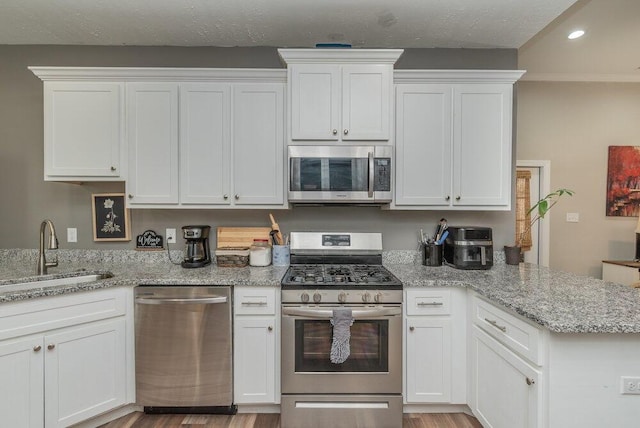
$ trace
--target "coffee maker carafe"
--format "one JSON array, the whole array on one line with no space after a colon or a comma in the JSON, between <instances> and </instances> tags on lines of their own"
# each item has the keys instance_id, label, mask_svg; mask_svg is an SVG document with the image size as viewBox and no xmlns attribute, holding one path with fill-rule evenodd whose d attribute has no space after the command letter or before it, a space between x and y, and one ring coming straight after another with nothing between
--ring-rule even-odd
<instances>
[{"instance_id":1,"label":"coffee maker carafe","mask_svg":"<svg viewBox=\"0 0 640 428\"><path fill-rule=\"evenodd\" d=\"M184 239L186 240L185 256L183 262L180 264L185 268L194 268L206 266L211 263L211 258L209 242L209 238L210 226L198 225L200 226L184 226L182 227Z\"/></svg>"}]
</instances>

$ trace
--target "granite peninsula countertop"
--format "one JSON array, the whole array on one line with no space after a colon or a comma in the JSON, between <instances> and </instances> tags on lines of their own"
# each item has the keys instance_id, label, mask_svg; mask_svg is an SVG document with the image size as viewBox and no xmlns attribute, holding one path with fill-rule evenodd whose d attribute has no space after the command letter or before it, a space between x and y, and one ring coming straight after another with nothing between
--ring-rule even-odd
<instances>
[{"instance_id":1,"label":"granite peninsula countertop","mask_svg":"<svg viewBox=\"0 0 640 428\"><path fill-rule=\"evenodd\" d=\"M492 302L503 306L556 333L640 333L640 289L524 263L514 267L497 262L490 270L459 270L447 266L427 267L417 264L411 252L400 257L384 257L384 263L403 283L405 287L435 287L452 286L472 289ZM104 288L143 284L156 285L206 285L261 286L278 287L287 267L277 266L233 268L221 268L214 265L196 269L186 269L168 262L157 255L131 255L132 251L115 251L109 254L82 253L80 257L71 250L61 254L58 267L49 269L49 275L41 277L34 276L35 259L31 250L0 250L0 311L2 303ZM2 286L23 282L70 277L85 274L113 275L109 278L85 283L41 288L37 283L27 290L2 292Z\"/></svg>"}]
</instances>

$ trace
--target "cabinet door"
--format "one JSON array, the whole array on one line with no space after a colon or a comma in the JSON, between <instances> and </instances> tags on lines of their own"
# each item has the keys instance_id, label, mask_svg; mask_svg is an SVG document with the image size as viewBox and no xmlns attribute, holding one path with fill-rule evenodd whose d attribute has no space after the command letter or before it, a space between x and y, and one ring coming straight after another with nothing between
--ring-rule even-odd
<instances>
[{"instance_id":1,"label":"cabinet door","mask_svg":"<svg viewBox=\"0 0 640 428\"><path fill-rule=\"evenodd\" d=\"M0 343L0 398L0 426L16 428L32 428L44 426L43 391L43 361L42 336L30 336L16 340L7 340Z\"/></svg>"},{"instance_id":2,"label":"cabinet door","mask_svg":"<svg viewBox=\"0 0 640 428\"><path fill-rule=\"evenodd\" d=\"M102 179L112 179L120 177L120 158L123 135L123 83L104 83L44 82L44 130L45 178L54 180L60 177L102 177Z\"/></svg>"},{"instance_id":3,"label":"cabinet door","mask_svg":"<svg viewBox=\"0 0 640 428\"><path fill-rule=\"evenodd\" d=\"M338 130L343 140L388 140L390 134L392 78L392 67L388 65L343 65L342 70L342 129Z\"/></svg>"},{"instance_id":4,"label":"cabinet door","mask_svg":"<svg viewBox=\"0 0 640 428\"><path fill-rule=\"evenodd\" d=\"M44 336L45 365L45 418L47 427L66 427L124 404L126 400L126 388L125 319L113 319L70 328Z\"/></svg>"},{"instance_id":5,"label":"cabinet door","mask_svg":"<svg viewBox=\"0 0 640 428\"><path fill-rule=\"evenodd\" d=\"M234 402L238 404L261 403L275 403L276 376L279 376L275 363L276 343L276 319L272 317L268 318L247 317L239 316L234 319Z\"/></svg>"},{"instance_id":6,"label":"cabinet door","mask_svg":"<svg viewBox=\"0 0 640 428\"><path fill-rule=\"evenodd\" d=\"M290 65L291 91L291 139L296 140L330 140L337 141L340 137L339 133L341 109L341 76L340 67L336 65L304 64Z\"/></svg>"},{"instance_id":7,"label":"cabinet door","mask_svg":"<svg viewBox=\"0 0 640 428\"><path fill-rule=\"evenodd\" d=\"M127 122L129 153L129 165L127 189L131 206L142 204L178 204L178 95L177 84L153 83L129 83L127 87Z\"/></svg>"},{"instance_id":8,"label":"cabinet door","mask_svg":"<svg viewBox=\"0 0 640 428\"><path fill-rule=\"evenodd\" d=\"M541 413L541 405L542 377L540 373L474 325L472 333L472 399L471 408L484 427L491 428L531 428L541 426L542 422Z\"/></svg>"},{"instance_id":9,"label":"cabinet door","mask_svg":"<svg viewBox=\"0 0 640 428\"><path fill-rule=\"evenodd\" d=\"M445 318L409 317L406 322L407 333L406 354L406 397L407 403L444 402L450 402L452 381L451 376L452 349L451 342L452 338L451 319Z\"/></svg>"},{"instance_id":10,"label":"cabinet door","mask_svg":"<svg viewBox=\"0 0 640 428\"><path fill-rule=\"evenodd\" d=\"M418 205L449 206L451 197L451 158L452 144L451 135L452 113L451 106L452 90L451 85L421 84L397 85L396 94L396 180L395 205Z\"/></svg>"},{"instance_id":11,"label":"cabinet door","mask_svg":"<svg viewBox=\"0 0 640 428\"><path fill-rule=\"evenodd\" d=\"M272 83L274 84L238 84L233 87L233 137L232 141L233 173L233 204L238 205L282 205L284 201L284 128L284 84Z\"/></svg>"},{"instance_id":12,"label":"cabinet door","mask_svg":"<svg viewBox=\"0 0 640 428\"><path fill-rule=\"evenodd\" d=\"M511 200L511 159L512 137L511 125L512 117L512 86L507 84L469 84L456 86L454 93L454 153L453 204L463 206L503 206L508 210Z\"/></svg>"},{"instance_id":13,"label":"cabinet door","mask_svg":"<svg viewBox=\"0 0 640 428\"><path fill-rule=\"evenodd\" d=\"M180 200L182 204L229 204L230 182L230 108L230 84L180 84Z\"/></svg>"}]
</instances>

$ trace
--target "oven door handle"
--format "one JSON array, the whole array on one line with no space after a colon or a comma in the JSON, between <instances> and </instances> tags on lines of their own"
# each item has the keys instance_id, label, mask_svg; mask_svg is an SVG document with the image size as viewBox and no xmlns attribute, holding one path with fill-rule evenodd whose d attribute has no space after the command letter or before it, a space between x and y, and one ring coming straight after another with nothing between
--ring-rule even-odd
<instances>
[{"instance_id":1,"label":"oven door handle","mask_svg":"<svg viewBox=\"0 0 640 428\"><path fill-rule=\"evenodd\" d=\"M282 314L285 315L317 319L329 319L333 317L333 309L302 308L298 307L282 307ZM385 307L381 308L361 309L352 310L352 317L355 319L369 319L375 317L397 316L402 314L401 307Z\"/></svg>"}]
</instances>

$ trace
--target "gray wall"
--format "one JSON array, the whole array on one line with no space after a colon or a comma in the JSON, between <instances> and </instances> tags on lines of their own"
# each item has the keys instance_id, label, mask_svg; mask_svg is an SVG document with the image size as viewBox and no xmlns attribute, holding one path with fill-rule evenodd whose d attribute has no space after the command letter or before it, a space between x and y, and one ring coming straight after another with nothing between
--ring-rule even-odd
<instances>
[{"instance_id":1,"label":"gray wall","mask_svg":"<svg viewBox=\"0 0 640 428\"><path fill-rule=\"evenodd\" d=\"M108 249L135 248L134 242L94 243L91 234L91 194L101 192L124 192L124 183L93 183L79 184L43 182L43 105L42 82L28 70L27 66L111 66L283 68L275 48L225 48L54 46L0 46L0 199L0 248L37 248L39 224L45 218L52 218L58 231L61 248L95 248ZM450 224L490 226L494 229L495 249L513 241L514 213L504 212L387 211L374 207L298 207L273 213L284 231L328 230L337 231L382 231L385 249L412 249L417 247L417 231L422 228L432 232L441 217L446 217ZM166 227L178 228L187 224L208 224L212 226L269 226L268 211L256 210L132 210L132 238L150 228L163 235ZM420 49L407 49L395 68L486 69L517 69L517 52L513 50ZM69 226L78 228L78 243L66 243L66 230Z\"/></svg>"}]
</instances>

